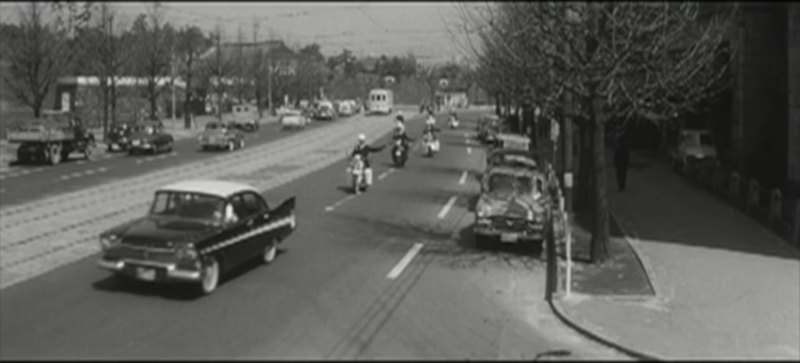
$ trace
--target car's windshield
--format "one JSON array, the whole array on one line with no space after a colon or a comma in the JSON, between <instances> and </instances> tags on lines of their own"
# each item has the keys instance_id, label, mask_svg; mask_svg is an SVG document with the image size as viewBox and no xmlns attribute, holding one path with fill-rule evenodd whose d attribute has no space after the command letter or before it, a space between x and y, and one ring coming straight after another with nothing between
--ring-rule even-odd
<instances>
[{"instance_id":1,"label":"car's windshield","mask_svg":"<svg viewBox=\"0 0 800 363\"><path fill-rule=\"evenodd\" d=\"M183 218L196 219L212 222L217 222L221 221L224 209L225 200L214 196L196 193L165 191L159 191L156 194L150 210L150 215L161 216L167 216Z\"/></svg>"},{"instance_id":2,"label":"car's windshield","mask_svg":"<svg viewBox=\"0 0 800 363\"><path fill-rule=\"evenodd\" d=\"M510 174L501 173L497 173L490 176L488 188L490 192L505 194L525 194L530 193L533 187L533 178L526 176L518 176Z\"/></svg>"}]
</instances>

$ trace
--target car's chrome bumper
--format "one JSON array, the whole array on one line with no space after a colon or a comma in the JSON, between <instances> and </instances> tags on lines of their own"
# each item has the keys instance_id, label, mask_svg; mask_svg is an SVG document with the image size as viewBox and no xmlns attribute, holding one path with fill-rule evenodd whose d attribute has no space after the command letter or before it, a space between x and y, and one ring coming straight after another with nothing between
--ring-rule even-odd
<instances>
[{"instance_id":1,"label":"car's chrome bumper","mask_svg":"<svg viewBox=\"0 0 800 363\"><path fill-rule=\"evenodd\" d=\"M140 260L132 260L128 259L116 260L99 259L98 264L99 267L118 273L135 275L131 271L138 267L156 269L155 280L171 280L194 281L199 281L203 278L200 270L190 270L177 268L177 264Z\"/></svg>"},{"instance_id":2,"label":"car's chrome bumper","mask_svg":"<svg viewBox=\"0 0 800 363\"><path fill-rule=\"evenodd\" d=\"M543 225L539 224L531 225L525 231L513 230L505 230L496 228L490 225L480 224L476 224L473 230L474 234L491 237L513 236L518 240L528 241L529 240L541 240L544 236L544 230Z\"/></svg>"}]
</instances>

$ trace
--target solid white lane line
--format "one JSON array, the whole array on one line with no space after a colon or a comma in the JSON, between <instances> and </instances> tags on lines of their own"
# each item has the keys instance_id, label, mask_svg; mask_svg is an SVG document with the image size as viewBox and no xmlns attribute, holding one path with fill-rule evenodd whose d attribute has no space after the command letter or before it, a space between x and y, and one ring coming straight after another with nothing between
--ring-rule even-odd
<instances>
[{"instance_id":1,"label":"solid white lane line","mask_svg":"<svg viewBox=\"0 0 800 363\"><path fill-rule=\"evenodd\" d=\"M464 171L459 181L459 184L462 185L464 184L466 180L468 175L467 171Z\"/></svg>"},{"instance_id":2,"label":"solid white lane line","mask_svg":"<svg viewBox=\"0 0 800 363\"><path fill-rule=\"evenodd\" d=\"M387 279L396 279L410 263L412 260L419 252L422 249L423 245L422 243L415 243L414 245L398 263L389 273L387 276Z\"/></svg>"},{"instance_id":3,"label":"solid white lane line","mask_svg":"<svg viewBox=\"0 0 800 363\"><path fill-rule=\"evenodd\" d=\"M388 175L392 173L397 169L391 168L390 169L380 175L379 175L378 179L381 180L388 176Z\"/></svg>"},{"instance_id":4,"label":"solid white lane line","mask_svg":"<svg viewBox=\"0 0 800 363\"><path fill-rule=\"evenodd\" d=\"M470 147L467 148L467 153L470 154L472 153L472 148Z\"/></svg>"},{"instance_id":5,"label":"solid white lane line","mask_svg":"<svg viewBox=\"0 0 800 363\"><path fill-rule=\"evenodd\" d=\"M452 207L456 200L456 196L452 196L447 203L443 208L438 215L439 220L440 219L444 218Z\"/></svg>"},{"instance_id":6,"label":"solid white lane line","mask_svg":"<svg viewBox=\"0 0 800 363\"><path fill-rule=\"evenodd\" d=\"M326 212L330 212L331 211L337 207L341 205L347 201L355 197L357 195L352 194L350 195L349 195L343 199L337 202L330 206L327 206L325 209Z\"/></svg>"}]
</instances>

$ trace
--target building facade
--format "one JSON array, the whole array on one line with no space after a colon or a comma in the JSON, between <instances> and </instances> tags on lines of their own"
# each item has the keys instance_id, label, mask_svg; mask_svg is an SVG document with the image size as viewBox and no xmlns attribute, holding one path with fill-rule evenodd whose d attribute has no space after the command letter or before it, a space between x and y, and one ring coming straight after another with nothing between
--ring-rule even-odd
<instances>
[{"instance_id":1,"label":"building facade","mask_svg":"<svg viewBox=\"0 0 800 363\"><path fill-rule=\"evenodd\" d=\"M788 27L789 33L787 41L789 73L788 80L788 96L789 110L788 145L787 178L792 189L800 190L800 4L796 2L791 2L786 4L788 5Z\"/></svg>"},{"instance_id":2,"label":"building facade","mask_svg":"<svg viewBox=\"0 0 800 363\"><path fill-rule=\"evenodd\" d=\"M787 182L790 149L789 130L789 81L789 31L788 3L754 3L743 3L738 21L731 33L735 51L731 67L734 82L732 94L728 143L726 153L733 165L748 178L757 178L764 186L785 187Z\"/></svg>"}]
</instances>

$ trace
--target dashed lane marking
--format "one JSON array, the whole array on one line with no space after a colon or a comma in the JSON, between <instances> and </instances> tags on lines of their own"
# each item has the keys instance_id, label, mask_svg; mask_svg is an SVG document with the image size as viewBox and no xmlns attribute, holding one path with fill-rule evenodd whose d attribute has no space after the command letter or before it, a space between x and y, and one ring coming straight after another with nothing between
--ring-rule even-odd
<instances>
[{"instance_id":1,"label":"dashed lane marking","mask_svg":"<svg viewBox=\"0 0 800 363\"><path fill-rule=\"evenodd\" d=\"M462 185L465 183L468 175L467 171L463 171L462 175L459 181L459 184Z\"/></svg>"},{"instance_id":2,"label":"dashed lane marking","mask_svg":"<svg viewBox=\"0 0 800 363\"><path fill-rule=\"evenodd\" d=\"M412 247L406 254L390 272L387 276L387 279L396 279L410 263L412 260L419 252L422 249L423 245L422 243L415 243Z\"/></svg>"},{"instance_id":3,"label":"dashed lane marking","mask_svg":"<svg viewBox=\"0 0 800 363\"><path fill-rule=\"evenodd\" d=\"M62 175L59 180L67 180L84 176L106 172L108 169L105 167L101 167L96 169L91 169L79 172L75 172L70 174Z\"/></svg>"},{"instance_id":4,"label":"dashed lane marking","mask_svg":"<svg viewBox=\"0 0 800 363\"><path fill-rule=\"evenodd\" d=\"M168 154L163 154L156 156L150 156L143 159L137 159L136 162L137 164L141 164L145 162L150 162L156 160L162 160L168 157L173 157L177 156L177 153L173 152Z\"/></svg>"},{"instance_id":5,"label":"dashed lane marking","mask_svg":"<svg viewBox=\"0 0 800 363\"><path fill-rule=\"evenodd\" d=\"M379 175L378 179L381 180L388 176L390 174L397 170L394 168L390 168L390 169L383 173Z\"/></svg>"},{"instance_id":6,"label":"dashed lane marking","mask_svg":"<svg viewBox=\"0 0 800 363\"><path fill-rule=\"evenodd\" d=\"M438 215L438 219L443 219L447 214L452 207L456 200L456 196L452 196L443 208Z\"/></svg>"},{"instance_id":7,"label":"dashed lane marking","mask_svg":"<svg viewBox=\"0 0 800 363\"><path fill-rule=\"evenodd\" d=\"M472 149L473 148L469 147L467 149L467 154L471 154L472 153Z\"/></svg>"},{"instance_id":8,"label":"dashed lane marking","mask_svg":"<svg viewBox=\"0 0 800 363\"><path fill-rule=\"evenodd\" d=\"M330 206L327 206L325 209L326 212L329 212L340 206L346 202L356 197L356 195L352 194L339 201Z\"/></svg>"}]
</instances>

